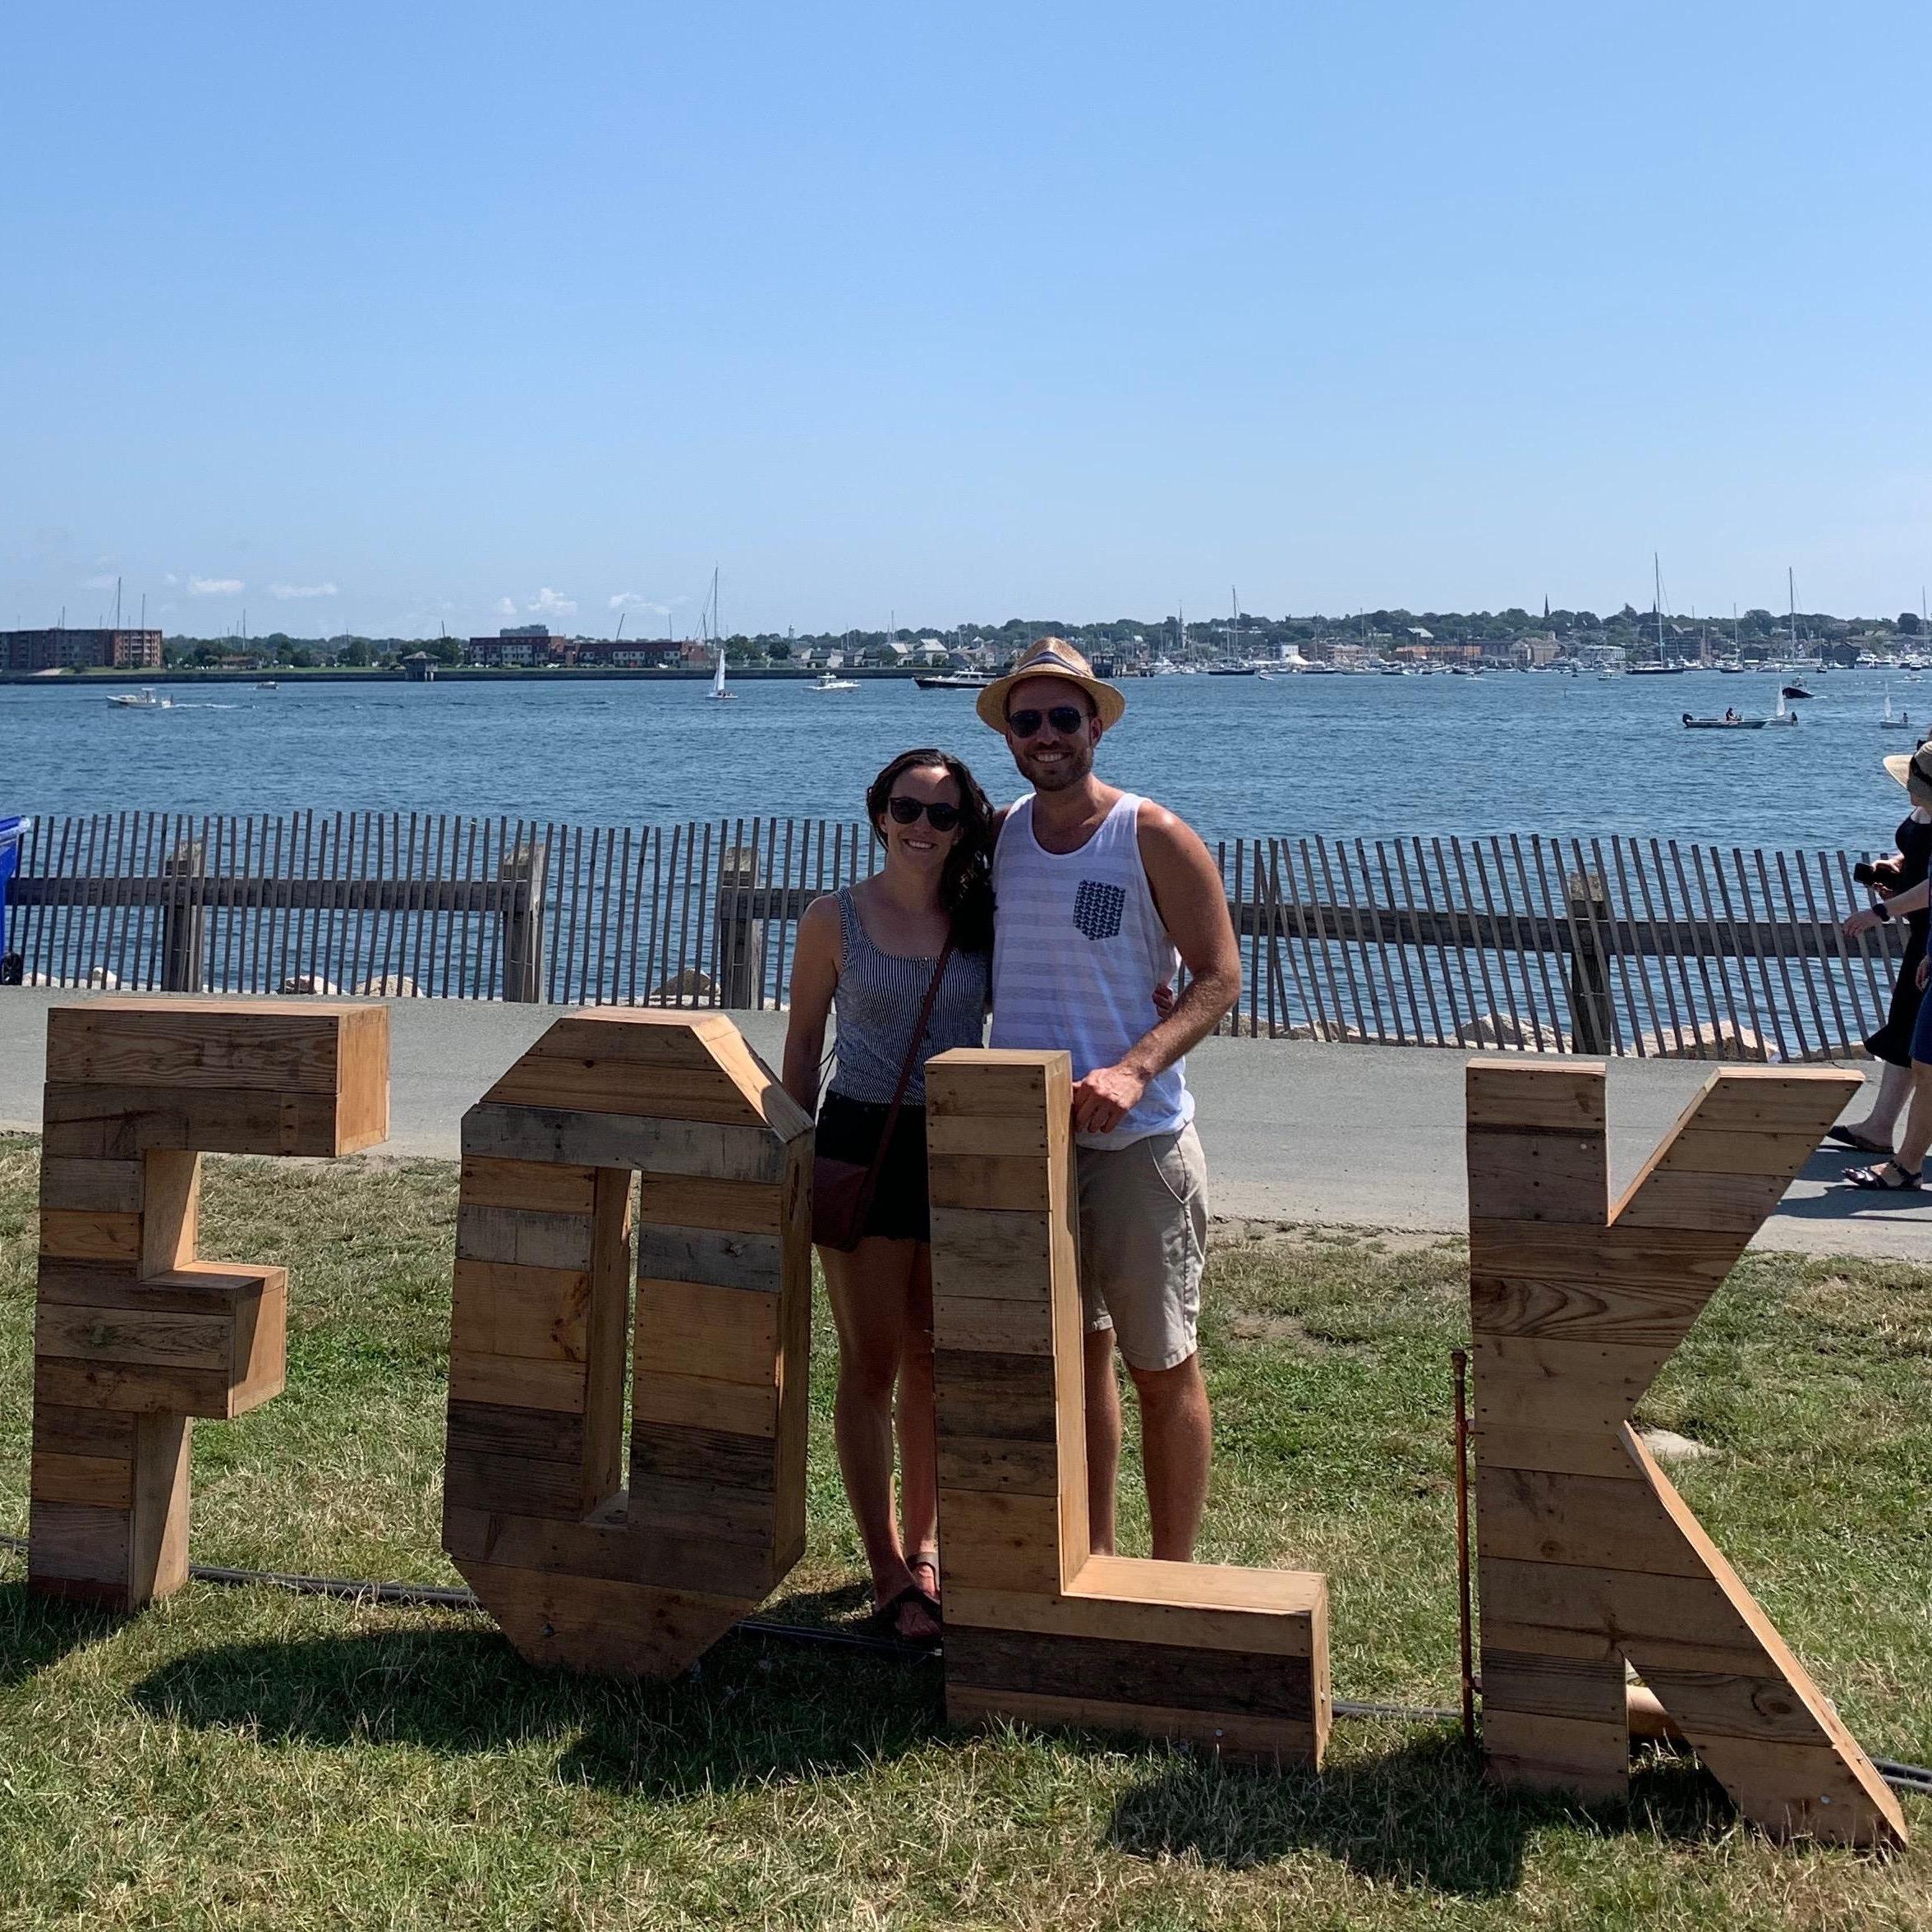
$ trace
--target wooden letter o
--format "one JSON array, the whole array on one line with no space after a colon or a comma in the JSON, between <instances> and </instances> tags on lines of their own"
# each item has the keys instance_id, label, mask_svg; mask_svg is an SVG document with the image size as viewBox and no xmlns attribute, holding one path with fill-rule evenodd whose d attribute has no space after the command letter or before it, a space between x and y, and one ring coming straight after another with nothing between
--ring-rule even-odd
<instances>
[{"instance_id":1,"label":"wooden letter o","mask_svg":"<svg viewBox=\"0 0 1932 1932\"><path fill-rule=\"evenodd\" d=\"M388 1014L385 1007L239 999L143 1000L107 999L49 1010L44 1100L30 1497L30 1586L130 1612L178 1588L186 1577L191 1418L232 1419L274 1398L284 1387L288 1271L196 1258L200 1152L330 1157L371 1147L388 1136Z\"/></svg>"},{"instance_id":2,"label":"wooden letter o","mask_svg":"<svg viewBox=\"0 0 1932 1932\"><path fill-rule=\"evenodd\" d=\"M560 1019L466 1116L452 1326L444 1517L444 1548L519 1652L532 1661L616 1676L680 1673L771 1591L803 1552L811 1281L809 1201L812 1125L726 1019L609 1010ZM620 1480L634 1174L642 1176L628 1488Z\"/></svg>"}]
</instances>

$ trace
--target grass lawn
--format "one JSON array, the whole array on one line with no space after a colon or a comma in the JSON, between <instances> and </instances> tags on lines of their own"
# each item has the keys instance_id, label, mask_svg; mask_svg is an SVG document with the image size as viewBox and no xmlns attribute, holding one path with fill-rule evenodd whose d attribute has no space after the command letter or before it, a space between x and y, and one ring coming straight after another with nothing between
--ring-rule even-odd
<instances>
[{"instance_id":1,"label":"grass lawn","mask_svg":"<svg viewBox=\"0 0 1932 1932\"><path fill-rule=\"evenodd\" d=\"M482 1617L374 1608L200 1585L127 1624L29 1598L21 1558L0 1552L0 1926L1030 1927L1923 1927L1932 1923L1932 1852L1883 1859L1773 1847L1735 1822L1716 1788L1681 1763L1646 1765L1629 1806L1591 1810L1484 1791L1451 1726L1341 1722L1323 1778L1224 1770L1180 1751L1096 1736L946 1732L936 1666L732 1638L683 1682L640 1687L545 1677L522 1665ZM1322 1568L1331 1576L1338 1697L1453 1705L1456 1654L1447 1351L1465 1332L1460 1250L1455 1244L1246 1228L1227 1233L1211 1267L1205 1352L1217 1405L1218 1459L1204 1556ZM1755 1257L1741 1267L1654 1391L1644 1414L1717 1451L1680 1471L1689 1499L1870 1750L1932 1761L1931 1270ZM451 1167L209 1162L203 1252L292 1267L289 1391L242 1423L196 1428L194 1556L203 1563L453 1582L438 1549L442 1402L455 1186ZM0 1143L0 1526L25 1530L35 1143ZM816 1363L809 1551L766 1614L793 1622L851 1622L866 1607L830 1447L828 1347ZM1932 1807L1907 1801L1914 1829L1932 1831Z\"/></svg>"}]
</instances>

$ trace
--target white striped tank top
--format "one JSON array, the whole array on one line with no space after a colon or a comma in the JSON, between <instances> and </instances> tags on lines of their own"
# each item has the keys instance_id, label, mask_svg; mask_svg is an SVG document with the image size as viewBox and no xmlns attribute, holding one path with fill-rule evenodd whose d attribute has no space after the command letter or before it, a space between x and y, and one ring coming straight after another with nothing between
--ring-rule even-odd
<instances>
[{"instance_id":1,"label":"white striped tank top","mask_svg":"<svg viewBox=\"0 0 1932 1932\"><path fill-rule=\"evenodd\" d=\"M1174 978L1180 957L1154 904L1138 845L1138 797L1124 794L1084 846L1065 855L1044 851L1033 833L1031 795L1008 811L996 849L993 873L996 910L991 1044L996 1047L1067 1050L1076 1081L1097 1067L1115 1065L1157 1021L1152 989ZM1179 1061L1151 1082L1139 1102L1111 1133L1078 1136L1083 1146L1115 1148L1154 1134L1179 1131L1194 1115L1182 1063Z\"/></svg>"}]
</instances>

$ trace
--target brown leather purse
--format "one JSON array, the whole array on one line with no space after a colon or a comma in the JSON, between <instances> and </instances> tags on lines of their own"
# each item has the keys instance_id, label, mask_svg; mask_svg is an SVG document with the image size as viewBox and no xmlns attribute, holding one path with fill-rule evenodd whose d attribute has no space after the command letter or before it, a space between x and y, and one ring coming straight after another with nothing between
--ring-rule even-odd
<instances>
[{"instance_id":1,"label":"brown leather purse","mask_svg":"<svg viewBox=\"0 0 1932 1932\"><path fill-rule=\"evenodd\" d=\"M815 1156L812 1180L812 1239L816 1244L847 1254L857 1248L876 1192L883 1163L914 1071L943 978L954 947L949 935L929 982L884 1126L871 1162L864 1165L823 1156Z\"/></svg>"}]
</instances>

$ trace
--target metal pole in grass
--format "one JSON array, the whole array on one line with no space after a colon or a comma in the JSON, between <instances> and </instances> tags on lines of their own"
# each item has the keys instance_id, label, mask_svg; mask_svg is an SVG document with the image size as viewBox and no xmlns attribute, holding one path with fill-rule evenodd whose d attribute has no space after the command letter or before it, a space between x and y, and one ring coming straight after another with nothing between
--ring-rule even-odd
<instances>
[{"instance_id":1,"label":"metal pole in grass","mask_svg":"<svg viewBox=\"0 0 1932 1932\"><path fill-rule=\"evenodd\" d=\"M1468 1446L1470 1434L1467 1409L1468 1351L1460 1347L1451 1352L1453 1373L1459 1629L1459 1656L1461 1722L1465 1742L1472 1750L1476 1747L1472 1628L1472 1602L1469 1546Z\"/></svg>"}]
</instances>

